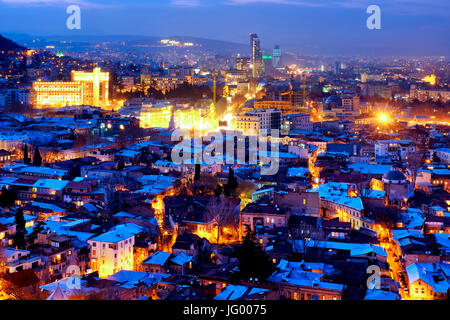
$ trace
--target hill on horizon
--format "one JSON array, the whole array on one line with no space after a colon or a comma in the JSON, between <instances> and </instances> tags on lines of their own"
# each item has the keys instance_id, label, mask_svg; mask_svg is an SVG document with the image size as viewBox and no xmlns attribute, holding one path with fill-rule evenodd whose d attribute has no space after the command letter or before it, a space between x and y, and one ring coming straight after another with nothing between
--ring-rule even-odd
<instances>
[{"instance_id":1,"label":"hill on horizon","mask_svg":"<svg viewBox=\"0 0 450 320\"><path fill-rule=\"evenodd\" d=\"M248 44L225 41L188 36L172 36L168 37L156 36L130 35L59 35L35 36L24 34L20 34L8 33L7 35L22 45L32 48L44 49L48 45L53 45L59 48L66 46L77 47L87 47L105 42L112 44L124 44L131 47L159 46L161 39L167 39L176 40L182 42L193 42L205 49L212 50L218 52L233 53L237 52L244 53L250 50ZM33 40L39 40L34 43Z\"/></svg>"},{"instance_id":2,"label":"hill on horizon","mask_svg":"<svg viewBox=\"0 0 450 320\"><path fill-rule=\"evenodd\" d=\"M0 51L9 51L13 50L16 51L25 50L26 48L22 46L19 45L13 41L4 37L1 34L0 36Z\"/></svg>"}]
</instances>

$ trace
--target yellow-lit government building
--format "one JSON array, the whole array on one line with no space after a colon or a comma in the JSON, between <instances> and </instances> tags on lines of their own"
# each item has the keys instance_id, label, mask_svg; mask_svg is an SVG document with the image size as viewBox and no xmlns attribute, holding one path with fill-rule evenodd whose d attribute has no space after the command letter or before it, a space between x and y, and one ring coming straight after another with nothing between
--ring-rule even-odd
<instances>
[{"instance_id":1,"label":"yellow-lit government building","mask_svg":"<svg viewBox=\"0 0 450 320\"><path fill-rule=\"evenodd\" d=\"M84 105L88 105L105 108L109 105L109 72L101 72L101 68L94 68L93 72L71 71L71 82L43 82L39 81L33 83L33 98L32 96L33 105L36 109L57 108L68 106Z\"/></svg>"}]
</instances>

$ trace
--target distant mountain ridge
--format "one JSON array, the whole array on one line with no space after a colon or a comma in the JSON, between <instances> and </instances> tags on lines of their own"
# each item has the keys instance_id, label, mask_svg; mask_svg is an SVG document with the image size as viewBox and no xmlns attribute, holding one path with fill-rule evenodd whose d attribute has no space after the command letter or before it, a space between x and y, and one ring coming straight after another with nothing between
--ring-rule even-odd
<instances>
[{"instance_id":1,"label":"distant mountain ridge","mask_svg":"<svg viewBox=\"0 0 450 320\"><path fill-rule=\"evenodd\" d=\"M0 36L0 51L9 51L13 50L16 51L25 50L26 48L22 46L19 45L13 41L4 37L1 34Z\"/></svg>"},{"instance_id":2,"label":"distant mountain ridge","mask_svg":"<svg viewBox=\"0 0 450 320\"><path fill-rule=\"evenodd\" d=\"M131 47L140 46L154 46L159 45L161 40L168 39L184 42L192 42L206 49L227 53L234 52L246 53L249 49L249 45L244 43L239 43L227 41L201 38L188 36L170 36L166 37L156 36L128 35L72 35L34 36L23 34L8 34L12 38L22 44L31 48L45 48L45 46L50 45L60 46L61 44L65 45L86 46L105 42L114 43L123 43ZM36 39L36 43L32 41Z\"/></svg>"}]
</instances>

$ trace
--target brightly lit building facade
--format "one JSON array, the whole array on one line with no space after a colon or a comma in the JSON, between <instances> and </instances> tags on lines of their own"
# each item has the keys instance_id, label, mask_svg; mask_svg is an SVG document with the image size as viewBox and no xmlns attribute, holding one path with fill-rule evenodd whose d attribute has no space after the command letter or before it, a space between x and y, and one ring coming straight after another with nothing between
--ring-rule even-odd
<instances>
[{"instance_id":1,"label":"brightly lit building facade","mask_svg":"<svg viewBox=\"0 0 450 320\"><path fill-rule=\"evenodd\" d=\"M141 109L139 118L140 120L140 126L143 128L168 128L172 126L174 128L189 129L212 130L216 128L218 124L217 120L215 118L215 109L212 105L208 108L182 107L174 107L171 105L158 104L160 105L145 106Z\"/></svg>"},{"instance_id":2,"label":"brightly lit building facade","mask_svg":"<svg viewBox=\"0 0 450 320\"><path fill-rule=\"evenodd\" d=\"M87 241L89 243L91 250L90 254L91 258L91 267L94 272L98 271L100 278L105 278L121 270L133 270L134 259L133 252L133 248L135 240L135 235L122 230L125 228L115 229L99 235Z\"/></svg>"},{"instance_id":3,"label":"brightly lit building facade","mask_svg":"<svg viewBox=\"0 0 450 320\"><path fill-rule=\"evenodd\" d=\"M109 72L101 72L101 68L94 68L92 72L72 71L72 81L81 83L85 89L83 95L83 100L84 104L100 107L107 106L109 103Z\"/></svg>"},{"instance_id":4,"label":"brightly lit building facade","mask_svg":"<svg viewBox=\"0 0 450 320\"><path fill-rule=\"evenodd\" d=\"M442 90L434 89L423 89L412 86L410 90L410 99L416 99L420 101L426 101L430 100L437 101L446 102L450 100L450 90L440 89Z\"/></svg>"},{"instance_id":5,"label":"brightly lit building facade","mask_svg":"<svg viewBox=\"0 0 450 320\"><path fill-rule=\"evenodd\" d=\"M241 131L243 134L248 135L254 136L254 135L258 136L259 135L260 127L260 119L258 116L254 115L255 116L247 115L239 115L234 118L234 128L237 130Z\"/></svg>"},{"instance_id":6,"label":"brightly lit building facade","mask_svg":"<svg viewBox=\"0 0 450 320\"><path fill-rule=\"evenodd\" d=\"M263 100L259 100L261 101L256 101L254 104L254 108L257 109L277 109L281 110L283 115L291 114L296 113L297 110L293 108L293 106L291 101L285 101Z\"/></svg>"},{"instance_id":7,"label":"brightly lit building facade","mask_svg":"<svg viewBox=\"0 0 450 320\"><path fill-rule=\"evenodd\" d=\"M55 108L78 105L89 105L97 107L107 107L109 104L109 72L101 72L100 68L94 68L93 72L72 71L70 82L44 82L38 81L33 83L33 91L32 103L34 107L38 109Z\"/></svg>"},{"instance_id":8,"label":"brightly lit building facade","mask_svg":"<svg viewBox=\"0 0 450 320\"><path fill-rule=\"evenodd\" d=\"M156 105L152 106L144 106L141 110L139 118L140 120L140 128L168 128L170 121L172 113L172 106L168 105Z\"/></svg>"},{"instance_id":9,"label":"brightly lit building facade","mask_svg":"<svg viewBox=\"0 0 450 320\"><path fill-rule=\"evenodd\" d=\"M173 77L171 76L163 76L161 77L153 77L152 79L152 83L155 89L163 92L164 93L168 91L173 90L180 86L188 81L186 77L178 76Z\"/></svg>"},{"instance_id":10,"label":"brightly lit building facade","mask_svg":"<svg viewBox=\"0 0 450 320\"><path fill-rule=\"evenodd\" d=\"M81 84L77 82L33 82L33 96L32 103L34 107L38 109L42 109L54 107L60 107L72 105L81 105L83 101L83 88Z\"/></svg>"}]
</instances>

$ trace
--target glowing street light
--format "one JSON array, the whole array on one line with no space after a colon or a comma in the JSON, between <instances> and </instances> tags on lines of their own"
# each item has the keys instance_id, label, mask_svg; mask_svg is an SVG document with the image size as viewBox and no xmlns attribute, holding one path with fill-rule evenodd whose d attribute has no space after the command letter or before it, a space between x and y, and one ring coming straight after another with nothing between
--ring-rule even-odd
<instances>
[{"instance_id":1,"label":"glowing street light","mask_svg":"<svg viewBox=\"0 0 450 320\"><path fill-rule=\"evenodd\" d=\"M379 117L379 121L383 123L387 123L388 121L389 120L387 115L385 114L381 114Z\"/></svg>"}]
</instances>

